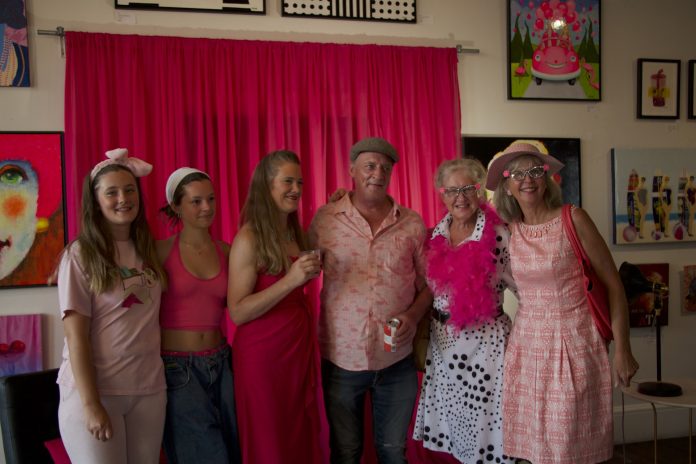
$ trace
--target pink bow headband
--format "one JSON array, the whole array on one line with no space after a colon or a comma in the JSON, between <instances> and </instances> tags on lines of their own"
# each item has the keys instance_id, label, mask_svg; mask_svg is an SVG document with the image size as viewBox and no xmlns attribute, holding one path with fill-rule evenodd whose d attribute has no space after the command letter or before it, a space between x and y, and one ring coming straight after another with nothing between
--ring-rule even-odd
<instances>
[{"instance_id":1,"label":"pink bow headband","mask_svg":"<svg viewBox=\"0 0 696 464\"><path fill-rule=\"evenodd\" d=\"M118 148L106 152L105 154L108 159L102 161L96 164L92 170L89 179L94 180L98 173L104 168L110 165L117 164L129 169L135 177L143 177L148 175L152 171L153 167L152 165L138 158L128 156L128 150L125 148Z\"/></svg>"}]
</instances>

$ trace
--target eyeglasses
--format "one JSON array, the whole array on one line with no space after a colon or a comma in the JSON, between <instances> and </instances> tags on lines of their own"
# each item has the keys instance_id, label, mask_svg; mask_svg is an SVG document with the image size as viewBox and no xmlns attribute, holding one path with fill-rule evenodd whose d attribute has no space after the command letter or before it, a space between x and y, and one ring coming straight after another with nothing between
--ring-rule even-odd
<instances>
[{"instance_id":1,"label":"eyeglasses","mask_svg":"<svg viewBox=\"0 0 696 464\"><path fill-rule=\"evenodd\" d=\"M480 188L480 183L476 183L459 187L445 187L439 188L439 192L448 198L453 199L457 198L461 194L469 198L473 197Z\"/></svg>"},{"instance_id":2,"label":"eyeglasses","mask_svg":"<svg viewBox=\"0 0 696 464\"><path fill-rule=\"evenodd\" d=\"M506 178L510 178L517 182L522 182L527 175L532 179L537 179L542 177L549 170L549 165L545 164L542 166L534 166L526 170L517 170L511 171L505 170L502 175Z\"/></svg>"}]
</instances>

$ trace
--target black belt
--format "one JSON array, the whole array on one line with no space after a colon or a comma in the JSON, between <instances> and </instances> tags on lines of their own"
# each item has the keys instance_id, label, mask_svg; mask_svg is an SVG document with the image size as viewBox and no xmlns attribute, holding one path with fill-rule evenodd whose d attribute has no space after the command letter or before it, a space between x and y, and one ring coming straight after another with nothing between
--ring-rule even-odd
<instances>
[{"instance_id":1,"label":"black belt","mask_svg":"<svg viewBox=\"0 0 696 464\"><path fill-rule=\"evenodd\" d=\"M448 321L450 317L450 313L446 312L441 312L434 308L433 308L431 312L432 318L437 321L444 324Z\"/></svg>"}]
</instances>

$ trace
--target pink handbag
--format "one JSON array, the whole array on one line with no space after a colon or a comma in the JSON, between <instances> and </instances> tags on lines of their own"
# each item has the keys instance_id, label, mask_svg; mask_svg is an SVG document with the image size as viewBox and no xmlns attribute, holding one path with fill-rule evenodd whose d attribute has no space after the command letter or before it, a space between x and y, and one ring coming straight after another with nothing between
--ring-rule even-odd
<instances>
[{"instance_id":1,"label":"pink handbag","mask_svg":"<svg viewBox=\"0 0 696 464\"><path fill-rule=\"evenodd\" d=\"M607 291L604 285L600 280L593 269L589 260L577 235L571 216L571 204L563 205L562 214L563 227L577 257L583 273L585 288L585 292L589 303L591 315L600 334L608 343L613 339Z\"/></svg>"}]
</instances>

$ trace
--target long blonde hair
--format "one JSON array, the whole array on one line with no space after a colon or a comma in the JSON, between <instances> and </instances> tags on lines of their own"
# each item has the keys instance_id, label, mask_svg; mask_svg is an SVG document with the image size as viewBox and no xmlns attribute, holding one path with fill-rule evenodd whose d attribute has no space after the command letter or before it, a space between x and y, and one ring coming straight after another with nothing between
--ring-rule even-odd
<instances>
[{"instance_id":1,"label":"long blonde hair","mask_svg":"<svg viewBox=\"0 0 696 464\"><path fill-rule=\"evenodd\" d=\"M115 250L113 237L99 206L96 194L96 187L101 177L107 173L123 169L133 175L131 171L123 166L114 164L104 167L91 181L89 173L83 181L81 219L81 229L79 235L66 249L70 249L75 243L79 244L81 264L87 275L90 290L95 293L101 293L113 288L120 279L119 268L115 260ZM143 260L145 268L151 268L155 273L164 287L166 286L166 274L157 257L154 240L148 227L139 179L133 176L136 182L139 200L139 212L130 227L130 237L134 243L137 254Z\"/></svg>"},{"instance_id":2,"label":"long blonde hair","mask_svg":"<svg viewBox=\"0 0 696 464\"><path fill-rule=\"evenodd\" d=\"M262 158L254 171L251 181L247 198L241 212L241 225L249 224L255 238L255 248L258 268L269 274L275 275L290 268L291 262L284 249L283 244L286 238L282 236L282 231L279 219L281 213L271 195L271 185L282 164L289 163L300 165L299 159L294 152L286 150L278 150L270 153ZM301 250L307 249L306 238L300 225L297 211L289 214L287 220L287 230L296 241Z\"/></svg>"}]
</instances>

